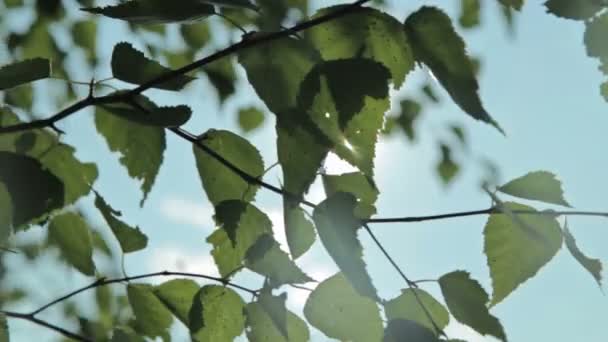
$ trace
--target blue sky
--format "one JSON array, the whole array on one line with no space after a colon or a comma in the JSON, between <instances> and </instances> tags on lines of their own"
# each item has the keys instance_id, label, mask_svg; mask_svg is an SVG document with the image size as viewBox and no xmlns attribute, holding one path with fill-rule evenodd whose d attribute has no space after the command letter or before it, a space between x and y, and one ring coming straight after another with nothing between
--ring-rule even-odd
<instances>
[{"instance_id":1,"label":"blue sky","mask_svg":"<svg viewBox=\"0 0 608 342\"><path fill-rule=\"evenodd\" d=\"M608 182L604 176L608 165L600 147L607 145L608 105L600 96L598 88L602 80L596 61L586 57L583 40L584 24L547 15L540 1L529 1L517 17L515 37L507 35L495 1L485 1L481 29L462 32L472 55L483 57L479 91L486 108L508 133L506 138L489 126L470 119L441 91L441 104L428 104L418 125L419 139L411 144L401 135L390 136L378 145L376 165L377 183L381 191L378 207L379 216L411 216L486 208L490 201L478 187L483 171L480 160L489 159L498 164L502 182L534 170L552 170L563 182L567 199L579 210L605 210ZM213 230L212 209L200 185L191 148L187 143L169 135L164 163L144 209L138 207L141 194L138 184L129 178L94 127L91 110L86 110L59 124L67 133L66 141L77 145L80 159L99 162L100 174L96 187L114 207L122 211L127 222L139 225L150 238L149 249L126 257L126 270L131 274L168 269L212 274L216 272L205 239ZM607 341L608 301L593 280L563 248L551 262L492 311L501 321L511 341ZM491 284L484 254L482 230L488 217L481 216L415 224L376 225L371 227L411 279L437 278L445 273L460 269L468 270L491 293ZM239 95L220 107L215 100L214 90L204 79L188 87L184 95L178 96L159 91L148 92L159 104L187 103L194 108L194 116L187 128L196 133L211 128L224 128L239 132L234 111L246 104L264 105L255 96L240 68ZM436 141L451 136L444 126L452 121L465 126L470 150L457 153L455 158L462 162L463 168L454 183L445 188L437 179L434 169L439 157ZM570 218L569 225L583 251L593 257L608 260L606 220L595 218ZM365 235L361 234L369 270L383 298L394 298L405 285ZM30 303L23 303L19 308L33 308L67 290L89 282L78 275L62 280L44 265L38 266L41 278L57 283L46 288ZM336 267L318 243L299 263L314 278L321 280L335 272ZM125 26L102 18L99 57L109 62L112 46L125 39L140 45L126 34ZM267 166L276 161L274 126L273 118L269 115L263 128L246 137L260 149ZM423 4L435 3L456 18L458 1L389 1L391 15L402 18ZM260 190L255 204L267 212L275 225L276 237L282 242L281 199L275 195ZM11 331L16 341L51 338L41 328L11 321ZM409 76L404 88L395 95L395 105L430 77L420 69ZM451 338L461 337L471 342L493 341L476 334L469 329L452 323L447 331ZM289 307L300 313L305 293L289 289ZM331 174L348 168L336 158L326 161L326 167ZM235 279L256 286L261 283L259 276L244 273ZM316 202L323 200L322 188L317 183L310 192L310 199ZM29 274L15 276L15 282L25 279L36 289L41 283ZM281 173L274 171L265 180L279 185ZM424 288L439 297L438 286L429 283ZM218 48L228 44L227 37L215 37ZM97 78L110 76L107 68L96 71ZM314 1L315 9L337 1ZM316 332L314 341L325 341L325 337ZM89 198L83 206L90 209L92 202ZM95 219L102 222L98 214L90 210ZM38 104L39 112L44 112L43 104Z\"/></svg>"}]
</instances>

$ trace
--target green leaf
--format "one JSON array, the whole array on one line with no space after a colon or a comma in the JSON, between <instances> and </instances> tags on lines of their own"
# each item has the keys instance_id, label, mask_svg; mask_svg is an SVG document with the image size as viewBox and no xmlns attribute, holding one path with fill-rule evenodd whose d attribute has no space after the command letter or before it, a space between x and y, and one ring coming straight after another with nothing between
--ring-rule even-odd
<instances>
[{"instance_id":1,"label":"green leaf","mask_svg":"<svg viewBox=\"0 0 608 342\"><path fill-rule=\"evenodd\" d=\"M7 322L6 317L4 313L0 313L0 342L10 342L9 329Z\"/></svg>"},{"instance_id":2,"label":"green leaf","mask_svg":"<svg viewBox=\"0 0 608 342\"><path fill-rule=\"evenodd\" d=\"M562 243L562 236L560 226L555 218L547 215L537 215L515 214L514 211L534 211L533 208L520 204L508 202L503 205L518 219L516 220L509 214L492 214L484 227L484 250L492 279L493 293L491 305L495 305L501 301L522 283L536 274L546 263L550 261L560 248Z\"/></svg>"},{"instance_id":3,"label":"green leaf","mask_svg":"<svg viewBox=\"0 0 608 342\"><path fill-rule=\"evenodd\" d=\"M470 58L466 55L465 43L453 28L450 18L442 11L437 8L425 6L408 17L405 23L405 28L411 43L417 60L428 66L434 75L458 105L467 113L477 120L481 120L494 126L500 131L504 133L498 124L494 121L483 107L478 94L478 84Z\"/></svg>"},{"instance_id":4,"label":"green leaf","mask_svg":"<svg viewBox=\"0 0 608 342\"><path fill-rule=\"evenodd\" d=\"M571 254L593 277L601 288L602 286L602 272L603 266L600 260L590 258L583 253L579 248L574 237L569 230L567 223L567 221L563 231L565 243L568 249Z\"/></svg>"},{"instance_id":5,"label":"green leaf","mask_svg":"<svg viewBox=\"0 0 608 342\"><path fill-rule=\"evenodd\" d=\"M304 210L295 203L288 199L284 199L283 204L284 205L283 210L285 229L286 239L291 255L294 260L298 258L308 251L315 241L316 237L314 225L306 218Z\"/></svg>"},{"instance_id":6,"label":"green leaf","mask_svg":"<svg viewBox=\"0 0 608 342\"><path fill-rule=\"evenodd\" d=\"M227 342L232 341L241 334L244 328L245 324L244 312L245 304L240 296L232 290L222 286L212 285L208 285L201 288L199 292L197 293L189 313L190 329L194 341L206 342L207 341Z\"/></svg>"},{"instance_id":7,"label":"green leaf","mask_svg":"<svg viewBox=\"0 0 608 342\"><path fill-rule=\"evenodd\" d=\"M322 178L326 196L329 197L339 192L349 193L355 196L358 202L354 210L354 213L357 218L363 219L367 219L376 213L375 202L378 198L379 192L372 180L371 180L363 174L359 172L352 172L339 175L332 175L324 174Z\"/></svg>"},{"instance_id":8,"label":"green leaf","mask_svg":"<svg viewBox=\"0 0 608 342\"><path fill-rule=\"evenodd\" d=\"M413 342L437 342L444 341L438 339L432 330L420 325L416 322L404 319L394 319L389 321L384 332L383 342L400 342L404 341Z\"/></svg>"},{"instance_id":9,"label":"green leaf","mask_svg":"<svg viewBox=\"0 0 608 342\"><path fill-rule=\"evenodd\" d=\"M480 11L481 7L480 0L461 0L461 10L459 18L459 23L461 27L466 28L470 28L478 26L480 22Z\"/></svg>"},{"instance_id":10,"label":"green leaf","mask_svg":"<svg viewBox=\"0 0 608 342\"><path fill-rule=\"evenodd\" d=\"M453 160L451 156L451 151L448 145L442 144L440 145L441 151L441 159L436 167L438 174L445 185L449 184L459 172L459 166Z\"/></svg>"},{"instance_id":11,"label":"green leaf","mask_svg":"<svg viewBox=\"0 0 608 342\"><path fill-rule=\"evenodd\" d=\"M270 110L276 114L295 108L297 97L301 83L312 68L320 59L318 52L310 48L309 44L301 40L290 38L284 38L239 51L239 62L246 71L249 82Z\"/></svg>"},{"instance_id":12,"label":"green leaf","mask_svg":"<svg viewBox=\"0 0 608 342\"><path fill-rule=\"evenodd\" d=\"M158 63L145 57L143 53L135 49L128 43L123 42L115 45L112 55L112 61L111 63L113 76L118 79L130 83L140 85L145 83L150 80L173 71ZM172 90L176 91L180 90L188 83L195 78L185 75L179 75L153 87L166 90Z\"/></svg>"},{"instance_id":13,"label":"green leaf","mask_svg":"<svg viewBox=\"0 0 608 342\"><path fill-rule=\"evenodd\" d=\"M5 90L24 84L50 77L51 73L51 65L49 59L39 58L35 58L6 65L0 67L0 90Z\"/></svg>"},{"instance_id":14,"label":"green leaf","mask_svg":"<svg viewBox=\"0 0 608 342\"><path fill-rule=\"evenodd\" d=\"M261 305L263 309L270 318L274 325L274 326L281 334L285 339L289 339L287 327L287 311L285 304L287 297L287 293L282 293L281 295L277 296L272 295L271 290L267 288L263 288L261 293L259 297L257 302Z\"/></svg>"},{"instance_id":15,"label":"green leaf","mask_svg":"<svg viewBox=\"0 0 608 342\"><path fill-rule=\"evenodd\" d=\"M6 246L8 240L11 235L12 231L11 222L12 224L12 207L10 195L4 183L0 183L0 246Z\"/></svg>"},{"instance_id":16,"label":"green leaf","mask_svg":"<svg viewBox=\"0 0 608 342\"><path fill-rule=\"evenodd\" d=\"M205 64L204 70L209 80L218 92L220 103L222 103L231 95L235 92L236 73L234 68L234 64L230 58L222 58L206 65Z\"/></svg>"},{"instance_id":17,"label":"green leaf","mask_svg":"<svg viewBox=\"0 0 608 342\"><path fill-rule=\"evenodd\" d=\"M414 68L414 57L407 38L400 22L393 17L387 14L372 8L362 8L356 12L340 17L318 26L313 27L306 31L308 37L319 51L325 60L344 59L358 57L367 58L383 64L391 73L396 89L404 83L406 75ZM313 19L333 12L342 10L346 5L339 5L322 9L314 15Z\"/></svg>"},{"instance_id":18,"label":"green leaf","mask_svg":"<svg viewBox=\"0 0 608 342\"><path fill-rule=\"evenodd\" d=\"M125 326L121 326L114 328L111 342L145 342L145 339L137 334L131 327Z\"/></svg>"},{"instance_id":19,"label":"green leaf","mask_svg":"<svg viewBox=\"0 0 608 342\"><path fill-rule=\"evenodd\" d=\"M247 337L249 341L254 342L305 342L310 340L310 335L307 324L299 317L290 311L285 309L285 327L288 338L285 337L285 333L281 332L276 323L273 319L268 307L263 304L261 300L247 304L245 311L247 326L251 329L247 329ZM280 297L272 297L275 298L282 298Z\"/></svg>"},{"instance_id":20,"label":"green leaf","mask_svg":"<svg viewBox=\"0 0 608 342\"><path fill-rule=\"evenodd\" d=\"M127 293L128 299L136 319L135 323L137 330L147 336L154 337L161 336L167 332L173 321L171 313L157 297L154 293L154 287L147 284L134 284L132 283L127 285Z\"/></svg>"},{"instance_id":21,"label":"green leaf","mask_svg":"<svg viewBox=\"0 0 608 342\"><path fill-rule=\"evenodd\" d=\"M92 258L93 250L89 226L85 220L79 215L71 212L58 215L53 218L49 225L49 239L58 245L61 253L69 263L82 273L89 276L95 275L95 266Z\"/></svg>"},{"instance_id":22,"label":"green leaf","mask_svg":"<svg viewBox=\"0 0 608 342\"><path fill-rule=\"evenodd\" d=\"M504 6L520 11L524 3L524 0L499 0L500 3Z\"/></svg>"},{"instance_id":23,"label":"green leaf","mask_svg":"<svg viewBox=\"0 0 608 342\"><path fill-rule=\"evenodd\" d=\"M488 302L488 295L478 282L470 278L469 273L464 271L455 271L444 275L438 280L446 303L452 315L460 322L469 326L478 332L483 335L491 335L503 341L507 340L503 328L498 319L490 314L486 306Z\"/></svg>"},{"instance_id":24,"label":"green leaf","mask_svg":"<svg viewBox=\"0 0 608 342\"><path fill-rule=\"evenodd\" d=\"M183 125L190 119L192 112L188 106L183 105L163 107L158 106L146 97L142 95L137 95L133 100L139 108L123 103L118 103L99 106L112 114L139 124L155 127L177 127Z\"/></svg>"},{"instance_id":25,"label":"green leaf","mask_svg":"<svg viewBox=\"0 0 608 342\"><path fill-rule=\"evenodd\" d=\"M584 43L585 43L588 56L598 58L603 65L608 65L608 46L605 42L605 37L608 36L608 12L606 12L592 20L585 23L586 27L584 35Z\"/></svg>"},{"instance_id":26,"label":"green leaf","mask_svg":"<svg viewBox=\"0 0 608 342\"><path fill-rule=\"evenodd\" d=\"M363 258L363 251L362 246L357 237L357 230L361 225L361 221L354 216L354 210L357 204L356 198L351 194L340 192L330 197L317 206L314 211L313 216L320 239L328 252L345 276L356 290L362 295L370 298L374 300L378 299L376 291L370 277L367 272Z\"/></svg>"},{"instance_id":27,"label":"green leaf","mask_svg":"<svg viewBox=\"0 0 608 342\"><path fill-rule=\"evenodd\" d=\"M120 212L115 210L107 204L103 198L97 193L95 193L96 197L95 201L95 205L102 215L109 226L120 245L123 253L128 253L138 251L146 248L148 240L147 236L140 231L139 227L133 228L118 218L122 215Z\"/></svg>"},{"instance_id":28,"label":"green leaf","mask_svg":"<svg viewBox=\"0 0 608 342\"><path fill-rule=\"evenodd\" d=\"M600 87L600 92L601 94L608 103L608 81L607 81L603 83L602 84Z\"/></svg>"},{"instance_id":29,"label":"green leaf","mask_svg":"<svg viewBox=\"0 0 608 342\"><path fill-rule=\"evenodd\" d=\"M216 207L216 214L215 218L218 224L218 229L207 238L207 242L211 243L213 246L212 254L221 276L224 277L231 275L241 267L247 251L255 244L259 237L267 233L272 233L272 224L269 218L262 212L254 206L250 204L243 203L239 206L238 201L228 201L222 203Z\"/></svg>"},{"instance_id":30,"label":"green leaf","mask_svg":"<svg viewBox=\"0 0 608 342\"><path fill-rule=\"evenodd\" d=\"M438 328L444 329L449 322L449 314L445 307L428 293L421 289L407 289L402 291L401 295L384 303L386 316L389 321L394 320L405 320L412 321L434 332L435 328L416 298L415 293L420 301L433 319Z\"/></svg>"},{"instance_id":31,"label":"green leaf","mask_svg":"<svg viewBox=\"0 0 608 342\"><path fill-rule=\"evenodd\" d=\"M8 152L0 151L0 183L3 183L10 196L10 206L12 209L12 224L15 229L33 220L44 217L52 211L63 207L64 203L64 185L61 180L51 173L37 160L29 157Z\"/></svg>"},{"instance_id":32,"label":"green leaf","mask_svg":"<svg viewBox=\"0 0 608 342\"><path fill-rule=\"evenodd\" d=\"M368 59L357 58L325 62L317 65L303 81L298 99L298 103L300 110L307 113L323 135L330 141L336 154L358 168L368 176L373 176L373 162L375 155L375 146L379 132L382 127L384 114L390 107L388 96L388 81L391 76L389 72L383 65Z\"/></svg>"},{"instance_id":33,"label":"green leaf","mask_svg":"<svg viewBox=\"0 0 608 342\"><path fill-rule=\"evenodd\" d=\"M560 17L569 19L580 20L585 20L590 18L604 8L608 6L605 2L593 0L547 0L544 4L548 12Z\"/></svg>"},{"instance_id":34,"label":"green leaf","mask_svg":"<svg viewBox=\"0 0 608 342\"><path fill-rule=\"evenodd\" d=\"M304 314L309 323L329 337L345 341L361 342L380 341L383 334L383 325L378 306L375 302L367 297L361 296L341 272L320 283L310 295L304 307Z\"/></svg>"},{"instance_id":35,"label":"green leaf","mask_svg":"<svg viewBox=\"0 0 608 342\"><path fill-rule=\"evenodd\" d=\"M166 145L164 128L158 127L154 127L142 125L116 116L111 114L102 108L96 107L95 122L97 130L105 139L109 147L112 152L120 152L120 163L127 169L129 176L138 180L142 181L141 186L143 194L141 205L145 202L147 196L153 185L161 165L163 159L163 155Z\"/></svg>"},{"instance_id":36,"label":"green leaf","mask_svg":"<svg viewBox=\"0 0 608 342\"><path fill-rule=\"evenodd\" d=\"M296 265L294 261L289 258L288 254L281 249L278 243L274 239L271 234L264 234L258 238L254 244L247 250L245 258L245 265L250 269L268 278L273 287L277 287L284 284L303 283L314 281L309 277Z\"/></svg>"},{"instance_id":37,"label":"green leaf","mask_svg":"<svg viewBox=\"0 0 608 342\"><path fill-rule=\"evenodd\" d=\"M555 175L546 171L534 171L513 180L499 187L497 190L504 193L517 197L570 207L570 205L564 198L561 182L557 180Z\"/></svg>"},{"instance_id":38,"label":"green leaf","mask_svg":"<svg viewBox=\"0 0 608 342\"><path fill-rule=\"evenodd\" d=\"M184 24L180 26L180 32L184 40L189 47L194 50L198 50L207 44L211 39L211 35L209 26L208 22L201 22L199 23Z\"/></svg>"},{"instance_id":39,"label":"green leaf","mask_svg":"<svg viewBox=\"0 0 608 342\"><path fill-rule=\"evenodd\" d=\"M241 129L245 132L250 132L260 127L263 123L265 118L264 114L260 109L253 107L249 107L247 108L243 108L239 110L238 115L238 122Z\"/></svg>"},{"instance_id":40,"label":"green leaf","mask_svg":"<svg viewBox=\"0 0 608 342\"><path fill-rule=\"evenodd\" d=\"M409 139L410 141L414 140L416 136L415 132L414 125L416 121L420 115L422 110L422 106L414 100L410 99L406 99L400 102L401 112L396 119L396 122L401 128Z\"/></svg>"},{"instance_id":41,"label":"green leaf","mask_svg":"<svg viewBox=\"0 0 608 342\"><path fill-rule=\"evenodd\" d=\"M194 281L190 279L173 279L156 286L154 289L154 293L158 299L162 302L171 313L187 326L190 327L189 314L194 300L200 288L200 286Z\"/></svg>"},{"instance_id":42,"label":"green leaf","mask_svg":"<svg viewBox=\"0 0 608 342\"><path fill-rule=\"evenodd\" d=\"M258 7L254 5L251 1L247 0L200 0L203 2L222 7L248 8L249 9L257 11Z\"/></svg>"},{"instance_id":43,"label":"green leaf","mask_svg":"<svg viewBox=\"0 0 608 342\"><path fill-rule=\"evenodd\" d=\"M114 6L81 8L82 10L90 13L103 15L109 17L124 20L135 23L144 24L152 24L171 23L189 21L205 18L215 13L215 7L198 0L181 0L178 7L175 3L162 0L130 0Z\"/></svg>"},{"instance_id":44,"label":"green leaf","mask_svg":"<svg viewBox=\"0 0 608 342\"><path fill-rule=\"evenodd\" d=\"M259 187L255 184L250 184L197 146L193 144L193 149L199 174L205 191L209 199L214 205L218 205L222 201L234 199L248 202L253 200ZM229 131L209 129L201 138L200 142L244 172L254 177L262 176L264 169L264 163L258 150L245 139Z\"/></svg>"}]
</instances>

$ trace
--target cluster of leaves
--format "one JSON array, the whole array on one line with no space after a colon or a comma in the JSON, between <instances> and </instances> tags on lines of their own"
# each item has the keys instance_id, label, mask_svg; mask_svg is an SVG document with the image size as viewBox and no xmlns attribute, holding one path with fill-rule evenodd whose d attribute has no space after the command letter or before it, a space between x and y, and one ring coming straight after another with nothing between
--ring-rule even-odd
<instances>
[{"instance_id":1,"label":"cluster of leaves","mask_svg":"<svg viewBox=\"0 0 608 342\"><path fill-rule=\"evenodd\" d=\"M233 23L261 30L244 36L236 58L253 89L276 119L277 153L283 176L283 204L288 254L274 238L271 220L254 203L266 166L258 150L246 139L230 131L211 129L193 139L193 152L203 189L215 209L216 230L207 238L223 284L201 286L192 280L174 279L157 286L129 282L123 301L113 298L106 285L96 286L101 318L96 322L80 321L81 334L96 340L139 341L145 337L170 339L169 330L175 317L187 327L194 341L230 341L244 332L253 341L307 341L310 336L308 323L333 339L359 341L446 341L443 331L451 317L482 334L508 340L500 322L488 311L546 265L565 243L572 255L601 283L601 263L580 251L570 231L551 211L541 212L521 203L503 202L491 191L495 204L484 229L484 247L492 281L492 297L466 272L459 269L437 278L445 305L412 283L397 298L381 299L367 270L358 233L376 213L375 204L379 194L374 181L375 148L380 134L399 126L411 140L415 135L413 125L422 108L415 99L403 99L400 116L384 118L390 106L389 90L401 88L417 63L429 69L454 102L471 117L504 131L481 103L476 68L450 18L440 8L424 6L400 20L377 9L350 4L323 8L309 18L311 22L334 16L295 35L266 40L267 31L281 28L293 8L306 15L305 1L258 1L256 5L248 0L182 1L178 5L161 0L131 0L104 7L94 7L92 1L79 1L85 11L128 22L132 29L164 32L164 26L147 26L200 20L212 15L231 16ZM89 194L125 254L145 249L149 238L137 227L131 226L92 188L98 175L96 165L76 160L74 148L61 142L56 132L40 127L34 130L0 134L0 244L8 244L10 236L36 224L47 227L49 243L58 247L64 260L84 275L101 277L93 260L93 249L103 247L84 217L72 205ZM94 100L96 128L131 177L140 181L144 203L162 164L167 132L186 133L179 129L193 115L188 105L160 106L141 93L119 90ZM22 123L14 110L31 111L33 100L31 82L50 77L68 77L63 53L48 28L66 15L61 1L36 1L39 15L26 34L11 33L8 47L18 61L0 68L0 85L6 106L0 109L0 128ZM113 78L142 88L180 91L196 77L181 70L210 39L210 26L204 21L180 26L180 33L190 48L178 53L150 48L152 59L126 42L115 44L110 63ZM305 284L314 280L294 262L313 246L317 236L341 271L319 283L307 299L303 319L286 309L286 293L277 294L284 285ZM583 0L574 7L570 1L548 1L546 7L557 16L586 21L588 53L602 61L602 70L608 73L608 54L601 38L608 28L604 2ZM538 170L496 188L496 192L559 206L569 206L554 175ZM344 175L321 175L327 198L317 206L303 200L328 154L332 152L359 170ZM234 61L224 58L200 64L222 101L235 91ZM96 65L96 20L88 19L70 24L74 43L83 48L91 65ZM232 277L246 268L266 278L262 289L254 292L230 283ZM459 24L466 28L478 25L480 1L463 1ZM246 132L263 123L264 114L255 107L240 108L239 121ZM457 172L448 144L441 144L442 159L437 170L446 182ZM521 9L522 1L502 1L507 11ZM252 292L255 298L247 304L234 288ZM74 98L70 83L58 105ZM129 307L133 318L123 319L117 312ZM0 334L7 334L4 315L0 315ZM453 126L454 135L464 142L462 128ZM21 1L4 1L8 8L22 6ZM427 85L422 91L434 100L434 90ZM169 66L159 63L162 56Z\"/></svg>"}]
</instances>

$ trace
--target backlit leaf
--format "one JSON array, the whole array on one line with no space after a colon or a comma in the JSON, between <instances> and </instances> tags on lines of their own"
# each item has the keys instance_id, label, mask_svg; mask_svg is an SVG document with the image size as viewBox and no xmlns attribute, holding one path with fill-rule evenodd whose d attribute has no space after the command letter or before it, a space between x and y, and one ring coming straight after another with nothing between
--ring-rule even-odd
<instances>
[{"instance_id":1,"label":"backlit leaf","mask_svg":"<svg viewBox=\"0 0 608 342\"><path fill-rule=\"evenodd\" d=\"M491 335L503 341L507 341L503 328L497 318L491 315L487 309L488 295L478 282L470 278L469 273L464 271L455 271L444 275L438 280L446 303L452 315L460 322L469 326L478 332L483 335Z\"/></svg>"},{"instance_id":2,"label":"backlit leaf","mask_svg":"<svg viewBox=\"0 0 608 342\"><path fill-rule=\"evenodd\" d=\"M593 277L601 288L602 284L602 273L603 265L599 259L594 259L590 258L583 253L579 248L574 237L569 230L566 221L566 225L563 230L565 244L571 254Z\"/></svg>"},{"instance_id":3,"label":"backlit leaf","mask_svg":"<svg viewBox=\"0 0 608 342\"><path fill-rule=\"evenodd\" d=\"M304 254L313 244L316 238L315 229L313 223L307 219L302 208L287 199L283 200L284 205L283 210L286 240L292 257L295 260Z\"/></svg>"},{"instance_id":4,"label":"backlit leaf","mask_svg":"<svg viewBox=\"0 0 608 342\"><path fill-rule=\"evenodd\" d=\"M6 65L0 67L0 90L5 90L27 83L50 77L51 71L51 65L49 59L39 58L35 58L33 59L25 60Z\"/></svg>"},{"instance_id":5,"label":"backlit leaf","mask_svg":"<svg viewBox=\"0 0 608 342\"><path fill-rule=\"evenodd\" d=\"M263 124L265 116L263 112L259 109L254 107L243 108L243 109L239 110L238 115L238 122L241 129L245 132L250 132L258 128Z\"/></svg>"},{"instance_id":6,"label":"backlit leaf","mask_svg":"<svg viewBox=\"0 0 608 342\"><path fill-rule=\"evenodd\" d=\"M166 73L170 72L171 70L161 65L157 62L146 58L143 53L135 49L128 43L122 42L115 45L112 55L112 61L111 63L113 76L118 79L126 82L139 85ZM153 87L168 90L179 90L195 78L185 75L180 75Z\"/></svg>"},{"instance_id":7,"label":"backlit leaf","mask_svg":"<svg viewBox=\"0 0 608 342\"><path fill-rule=\"evenodd\" d=\"M113 6L81 8L85 11L96 14L100 14L109 17L124 20L135 23L146 24L154 24L190 21L207 17L215 13L215 7L198 0L181 0L178 7L175 3L162 0L130 0Z\"/></svg>"},{"instance_id":8,"label":"backlit leaf","mask_svg":"<svg viewBox=\"0 0 608 342\"><path fill-rule=\"evenodd\" d=\"M383 342L400 342L404 341L411 342L441 342L432 331L416 322L404 319L394 319L389 321L384 332Z\"/></svg>"},{"instance_id":9,"label":"backlit leaf","mask_svg":"<svg viewBox=\"0 0 608 342\"><path fill-rule=\"evenodd\" d=\"M339 192L345 192L354 195L358 200L354 212L356 217L362 219L367 219L376 213L375 203L379 195L379 191L370 179L360 172L354 172L338 175L329 175L325 174L322 178L327 198Z\"/></svg>"},{"instance_id":10,"label":"backlit leaf","mask_svg":"<svg viewBox=\"0 0 608 342\"><path fill-rule=\"evenodd\" d=\"M153 286L145 284L136 284L132 283L127 285L127 293L128 299L136 319L136 329L145 335L153 337L164 335L173 322L173 318L170 311L164 305L155 295Z\"/></svg>"},{"instance_id":11,"label":"backlit leaf","mask_svg":"<svg viewBox=\"0 0 608 342\"><path fill-rule=\"evenodd\" d=\"M189 314L195 298L200 287L196 282L190 279L172 279L154 287L154 293L158 299L162 302L170 312L183 323L187 326L189 326Z\"/></svg>"},{"instance_id":12,"label":"backlit leaf","mask_svg":"<svg viewBox=\"0 0 608 342\"><path fill-rule=\"evenodd\" d=\"M253 200L259 186L255 184L250 184L197 146L193 144L193 149L199 174L207 196L214 205L218 205L222 201L234 199L248 202ZM252 176L257 177L262 175L264 171L263 159L257 149L245 139L229 131L211 129L202 136L200 142L221 156L241 170Z\"/></svg>"},{"instance_id":13,"label":"backlit leaf","mask_svg":"<svg viewBox=\"0 0 608 342\"><path fill-rule=\"evenodd\" d=\"M325 60L331 60L353 58L357 57L370 59L380 63L390 70L396 88L400 87L404 82L406 76L414 67L414 57L405 33L400 22L390 15L372 8L362 8L355 12L335 19L306 31L309 38ZM326 15L334 11L338 11L349 5L339 5L322 9L315 14L313 18Z\"/></svg>"},{"instance_id":14,"label":"backlit leaf","mask_svg":"<svg viewBox=\"0 0 608 342\"><path fill-rule=\"evenodd\" d=\"M513 180L499 187L497 190L504 193L521 198L566 206L570 207L569 203L564 198L561 182L557 180L555 175L546 171L535 171Z\"/></svg>"},{"instance_id":15,"label":"backlit leaf","mask_svg":"<svg viewBox=\"0 0 608 342\"><path fill-rule=\"evenodd\" d=\"M360 295L341 272L320 283L308 298L304 308L304 314L309 323L329 337L344 341L363 342L380 341L383 334L383 325L378 306L369 298Z\"/></svg>"},{"instance_id":16,"label":"backlit leaf","mask_svg":"<svg viewBox=\"0 0 608 342\"><path fill-rule=\"evenodd\" d=\"M185 124L190 118L192 113L190 108L184 105L159 107L145 96L141 95L137 95L133 100L137 105L132 105L123 103L119 103L104 105L99 106L112 114L139 124L155 127L176 127Z\"/></svg>"},{"instance_id":17,"label":"backlit leaf","mask_svg":"<svg viewBox=\"0 0 608 342\"><path fill-rule=\"evenodd\" d=\"M128 253L144 249L147 245L148 239L146 235L142 233L138 227L132 227L128 225L120 219L121 213L110 207L100 195L96 193L95 205L102 215L109 226L120 245L123 252Z\"/></svg>"},{"instance_id":18,"label":"backlit leaf","mask_svg":"<svg viewBox=\"0 0 608 342\"><path fill-rule=\"evenodd\" d=\"M214 285L206 285L197 293L189 313L190 329L191 334L194 341L207 342L205 341L230 342L242 333L245 325L245 321L244 314L245 304L242 299L237 293L230 289L222 286Z\"/></svg>"},{"instance_id":19,"label":"backlit leaf","mask_svg":"<svg viewBox=\"0 0 608 342\"><path fill-rule=\"evenodd\" d=\"M484 250L492 279L493 293L491 305L495 305L501 301L521 284L536 274L544 265L550 261L560 248L562 243L562 235L559 223L552 217L547 215L513 214L518 220L514 220L509 214L491 214L484 228ZM517 210L534 211L533 208L520 204L508 202L503 205L512 213Z\"/></svg>"},{"instance_id":20,"label":"backlit leaf","mask_svg":"<svg viewBox=\"0 0 608 342\"><path fill-rule=\"evenodd\" d=\"M95 275L95 266L92 259L93 249L89 227L87 223L80 215L71 212L58 215L53 218L49 225L49 239L58 245L61 253L69 263L82 273L89 276Z\"/></svg>"},{"instance_id":21,"label":"backlit leaf","mask_svg":"<svg viewBox=\"0 0 608 342\"><path fill-rule=\"evenodd\" d=\"M287 339L273 320L267 308L259 301L247 304L245 311L247 326L251 329L247 329L247 338L252 342L305 342L310 340L310 335L307 324L299 317L290 311L285 309Z\"/></svg>"},{"instance_id":22,"label":"backlit leaf","mask_svg":"<svg viewBox=\"0 0 608 342\"><path fill-rule=\"evenodd\" d=\"M457 104L467 113L477 120L481 120L494 126L502 132L501 128L491 117L483 107L478 94L478 83L470 59L467 55L464 42L454 29L450 18L442 11L434 7L422 7L421 9L409 16L405 23L405 28L413 48L417 61L424 63L431 71Z\"/></svg>"},{"instance_id":23,"label":"backlit leaf","mask_svg":"<svg viewBox=\"0 0 608 342\"><path fill-rule=\"evenodd\" d=\"M345 276L356 290L362 295L377 300L376 290L366 269L365 263L363 259L363 251L362 246L357 237L357 231L361 226L361 221L354 216L354 212L357 202L356 198L351 194L339 192L330 197L317 206L313 214L314 219L320 239L328 252Z\"/></svg>"},{"instance_id":24,"label":"backlit leaf","mask_svg":"<svg viewBox=\"0 0 608 342\"><path fill-rule=\"evenodd\" d=\"M449 322L449 314L445 307L427 292L421 289L404 289L399 296L384 303L385 311L388 320L405 320L412 321L428 329L433 333L435 328L416 298L413 291L417 294L418 298L430 315L439 329L444 329Z\"/></svg>"}]
</instances>

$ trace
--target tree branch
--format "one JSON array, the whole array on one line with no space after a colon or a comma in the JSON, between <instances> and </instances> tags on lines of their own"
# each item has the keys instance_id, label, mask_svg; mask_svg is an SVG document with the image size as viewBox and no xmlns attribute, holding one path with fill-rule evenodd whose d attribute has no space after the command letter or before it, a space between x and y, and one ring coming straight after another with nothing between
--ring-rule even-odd
<instances>
[{"instance_id":1,"label":"tree branch","mask_svg":"<svg viewBox=\"0 0 608 342\"><path fill-rule=\"evenodd\" d=\"M45 327L73 340L84 342L93 342L93 340L81 335L72 332L68 330L50 323L46 321L36 318L33 314L25 314L8 311L1 310L0 312L4 314L6 317L25 320L41 326Z\"/></svg>"}]
</instances>

